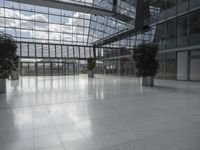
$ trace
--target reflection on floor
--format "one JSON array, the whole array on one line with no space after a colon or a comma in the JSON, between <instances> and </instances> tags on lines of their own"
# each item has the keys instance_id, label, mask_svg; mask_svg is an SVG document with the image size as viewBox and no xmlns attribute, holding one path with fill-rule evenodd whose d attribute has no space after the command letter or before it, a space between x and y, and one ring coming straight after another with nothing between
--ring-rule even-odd
<instances>
[{"instance_id":1,"label":"reflection on floor","mask_svg":"<svg viewBox=\"0 0 200 150\"><path fill-rule=\"evenodd\" d=\"M7 82L8 87L8 91L7 95L0 95L0 150L200 150L200 83L190 82L166 81L156 81L156 87L152 88L148 88L140 87L137 79L130 77L122 77L104 76L96 75L95 79L88 79L87 76L58 77L22 77L19 82Z\"/></svg>"}]
</instances>

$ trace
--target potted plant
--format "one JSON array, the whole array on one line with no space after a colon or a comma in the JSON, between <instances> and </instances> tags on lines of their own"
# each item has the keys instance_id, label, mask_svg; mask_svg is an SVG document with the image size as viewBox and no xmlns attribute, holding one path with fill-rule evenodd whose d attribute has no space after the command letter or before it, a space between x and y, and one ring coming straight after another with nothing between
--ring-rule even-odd
<instances>
[{"instance_id":1,"label":"potted plant","mask_svg":"<svg viewBox=\"0 0 200 150\"><path fill-rule=\"evenodd\" d=\"M17 45L15 41L12 37L13 36L8 35L4 33L0 33L0 93L5 93L6 91L6 80L12 73L12 72L16 70L17 66L15 66L15 63L18 58L17 57L16 53L17 49Z\"/></svg>"},{"instance_id":2,"label":"potted plant","mask_svg":"<svg viewBox=\"0 0 200 150\"><path fill-rule=\"evenodd\" d=\"M133 53L133 59L135 62L136 71L136 75L139 77L141 77L141 82L142 86L154 86L154 78L157 72L159 66L158 61L156 58L158 49L158 46L155 44L149 43L151 44L142 44L137 46Z\"/></svg>"},{"instance_id":3,"label":"potted plant","mask_svg":"<svg viewBox=\"0 0 200 150\"><path fill-rule=\"evenodd\" d=\"M88 77L90 78L94 78L94 69L96 65L96 62L94 58L88 58L87 61Z\"/></svg>"}]
</instances>

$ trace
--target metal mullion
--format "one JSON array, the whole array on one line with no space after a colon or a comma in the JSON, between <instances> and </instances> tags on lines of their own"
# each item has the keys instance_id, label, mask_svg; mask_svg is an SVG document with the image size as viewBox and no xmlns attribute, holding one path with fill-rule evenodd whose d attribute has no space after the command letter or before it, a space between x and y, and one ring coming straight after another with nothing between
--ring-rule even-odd
<instances>
[{"instance_id":1,"label":"metal mullion","mask_svg":"<svg viewBox=\"0 0 200 150\"><path fill-rule=\"evenodd\" d=\"M43 66L42 64L43 67L42 72L43 72L43 76L47 75L46 74L45 69L45 62L42 62Z\"/></svg>"},{"instance_id":2,"label":"metal mullion","mask_svg":"<svg viewBox=\"0 0 200 150\"><path fill-rule=\"evenodd\" d=\"M60 45L62 43L61 40L62 36L61 38L61 34L62 32L61 31L62 27L61 29L62 17L62 10L58 11L61 13L59 14L60 20L60 24L59 22L60 30Z\"/></svg>"},{"instance_id":3,"label":"metal mullion","mask_svg":"<svg viewBox=\"0 0 200 150\"><path fill-rule=\"evenodd\" d=\"M48 44L47 50L48 54L48 59L50 56L50 44Z\"/></svg>"},{"instance_id":4,"label":"metal mullion","mask_svg":"<svg viewBox=\"0 0 200 150\"><path fill-rule=\"evenodd\" d=\"M21 25L22 17L21 8L21 4L19 4L19 7L20 11L19 9L20 14L20 18L19 21L20 19L20 24L19 29L20 27L19 31L20 29L20 37L19 38L21 42Z\"/></svg>"},{"instance_id":5,"label":"metal mullion","mask_svg":"<svg viewBox=\"0 0 200 150\"><path fill-rule=\"evenodd\" d=\"M87 36L88 34L87 41L87 45L89 43L89 39L91 27L92 17L92 13L90 16L89 22L90 21L88 32L88 33ZM85 24L85 19L84 21L84 26ZM93 1L94 3L94 0ZM84 33L85 35L85 32Z\"/></svg>"},{"instance_id":6,"label":"metal mullion","mask_svg":"<svg viewBox=\"0 0 200 150\"><path fill-rule=\"evenodd\" d=\"M68 46L66 46L67 48L67 58L69 58L69 50Z\"/></svg>"},{"instance_id":7,"label":"metal mullion","mask_svg":"<svg viewBox=\"0 0 200 150\"><path fill-rule=\"evenodd\" d=\"M35 57L37 57L36 44L35 42L34 47Z\"/></svg>"},{"instance_id":8,"label":"metal mullion","mask_svg":"<svg viewBox=\"0 0 200 150\"><path fill-rule=\"evenodd\" d=\"M42 59L44 57L43 54L43 44L41 44L42 55Z\"/></svg>"},{"instance_id":9,"label":"metal mullion","mask_svg":"<svg viewBox=\"0 0 200 150\"><path fill-rule=\"evenodd\" d=\"M75 58L75 55L74 46L72 46L73 50L73 58Z\"/></svg>"},{"instance_id":10,"label":"metal mullion","mask_svg":"<svg viewBox=\"0 0 200 150\"><path fill-rule=\"evenodd\" d=\"M63 55L63 46L61 45L60 44L61 48L61 57L64 58Z\"/></svg>"},{"instance_id":11,"label":"metal mullion","mask_svg":"<svg viewBox=\"0 0 200 150\"><path fill-rule=\"evenodd\" d=\"M55 56L57 59L57 45L54 46L55 50Z\"/></svg>"},{"instance_id":12,"label":"metal mullion","mask_svg":"<svg viewBox=\"0 0 200 150\"><path fill-rule=\"evenodd\" d=\"M27 47L28 53L28 57L30 57L29 44L28 42Z\"/></svg>"},{"instance_id":13,"label":"metal mullion","mask_svg":"<svg viewBox=\"0 0 200 150\"><path fill-rule=\"evenodd\" d=\"M3 10L4 8L4 28L5 26L4 32L6 32L6 17L5 13L6 15L5 10L5 0L4 1L4 5L3 3L4 7Z\"/></svg>"},{"instance_id":14,"label":"metal mullion","mask_svg":"<svg viewBox=\"0 0 200 150\"><path fill-rule=\"evenodd\" d=\"M50 32L49 34L50 30L50 26L49 25L50 25L49 18L50 20L49 13L50 15L49 11L49 7L48 10L48 15L47 13L48 18L48 32L47 30L48 34L48 40L47 40L49 44L50 42L49 43L50 38ZM49 56L50 58L50 55Z\"/></svg>"},{"instance_id":15,"label":"metal mullion","mask_svg":"<svg viewBox=\"0 0 200 150\"><path fill-rule=\"evenodd\" d=\"M78 47L79 55L79 60L81 58L80 47Z\"/></svg>"}]
</instances>

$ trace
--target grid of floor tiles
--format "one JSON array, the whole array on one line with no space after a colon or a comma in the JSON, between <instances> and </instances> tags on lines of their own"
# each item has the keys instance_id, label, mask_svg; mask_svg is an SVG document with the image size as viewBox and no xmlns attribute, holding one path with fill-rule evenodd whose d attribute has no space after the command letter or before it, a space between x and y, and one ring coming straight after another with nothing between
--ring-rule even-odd
<instances>
[{"instance_id":1,"label":"grid of floor tiles","mask_svg":"<svg viewBox=\"0 0 200 150\"><path fill-rule=\"evenodd\" d=\"M54 77L24 77L19 80L13 82L7 81L8 89L7 94L0 94L0 150L200 150L200 83L190 82L166 81L156 81L156 87L152 88L148 88L140 87L137 79L130 77L124 77L104 76L96 75L94 79L88 79L87 76Z\"/></svg>"}]
</instances>

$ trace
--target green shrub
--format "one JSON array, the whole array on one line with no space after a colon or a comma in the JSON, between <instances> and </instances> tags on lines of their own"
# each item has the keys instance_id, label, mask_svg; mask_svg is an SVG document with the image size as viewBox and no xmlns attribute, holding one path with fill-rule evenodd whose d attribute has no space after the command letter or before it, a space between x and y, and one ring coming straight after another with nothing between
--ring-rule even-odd
<instances>
[{"instance_id":1,"label":"green shrub","mask_svg":"<svg viewBox=\"0 0 200 150\"><path fill-rule=\"evenodd\" d=\"M88 58L87 61L87 68L90 72L91 71L95 68L96 64L96 60L93 58Z\"/></svg>"},{"instance_id":2,"label":"green shrub","mask_svg":"<svg viewBox=\"0 0 200 150\"><path fill-rule=\"evenodd\" d=\"M153 76L153 78L156 74L159 66L158 61L156 58L158 49L158 46L155 44L140 44L142 45L138 45L136 49L134 50L133 55L133 60L135 61L136 73L137 76L142 77Z\"/></svg>"},{"instance_id":3,"label":"green shrub","mask_svg":"<svg viewBox=\"0 0 200 150\"><path fill-rule=\"evenodd\" d=\"M18 67L18 58L16 54L17 50L17 46L16 42L13 38L13 37L4 33L0 33L0 78L8 78L12 73L12 71L16 71Z\"/></svg>"}]
</instances>

